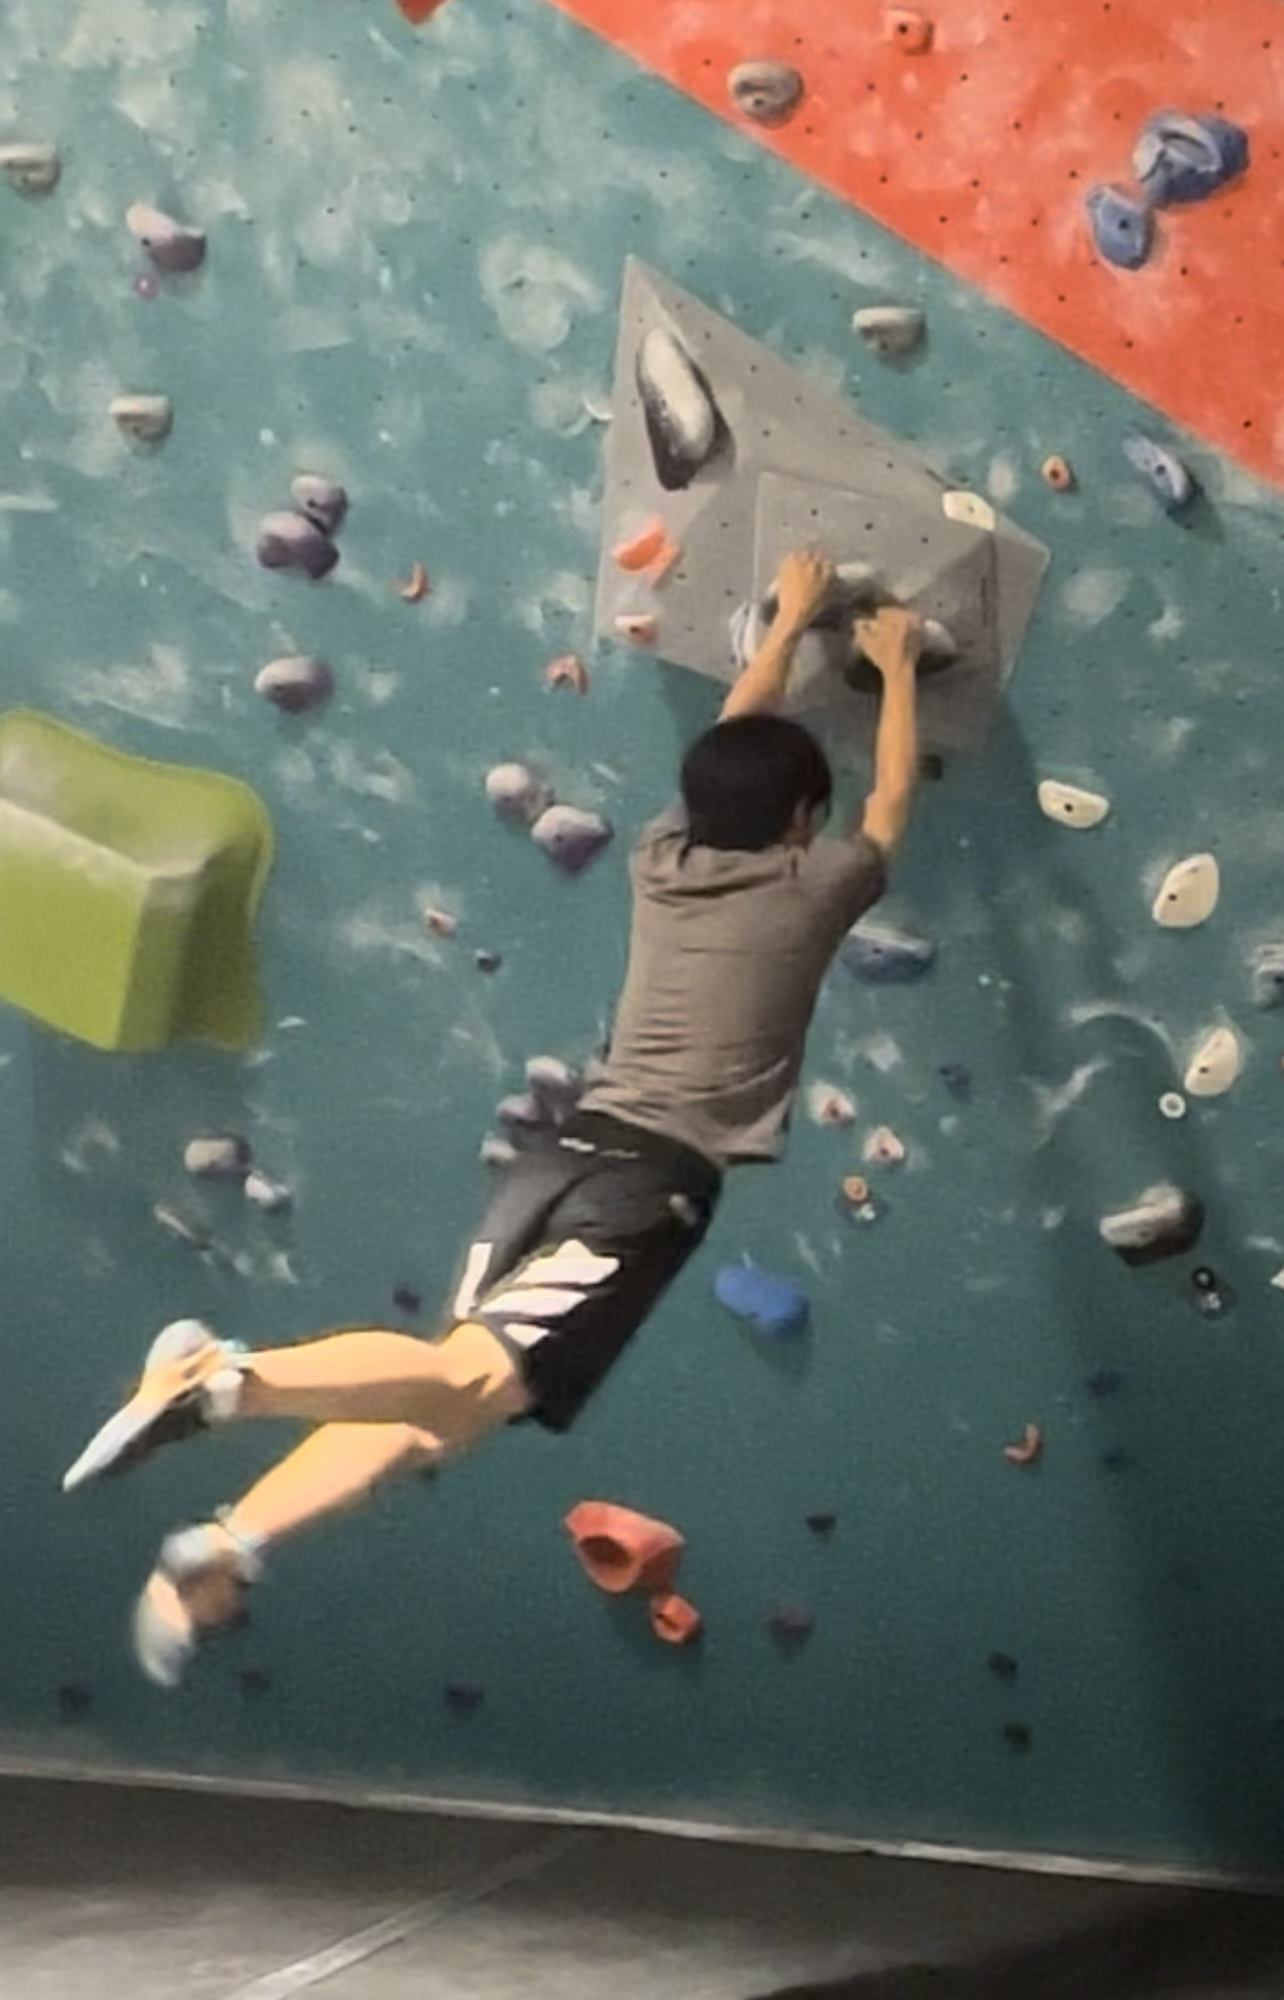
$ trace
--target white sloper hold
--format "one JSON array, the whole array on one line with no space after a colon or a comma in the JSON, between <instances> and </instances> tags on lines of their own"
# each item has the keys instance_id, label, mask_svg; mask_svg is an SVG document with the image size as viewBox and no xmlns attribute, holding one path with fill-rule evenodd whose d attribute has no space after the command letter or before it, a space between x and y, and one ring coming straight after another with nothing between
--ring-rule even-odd
<instances>
[{"instance_id":1,"label":"white sloper hold","mask_svg":"<svg viewBox=\"0 0 1284 2000\"><path fill-rule=\"evenodd\" d=\"M996 529L997 519L994 510L982 496L968 490L956 489L942 494L942 508L947 518L959 524L983 531L992 532Z\"/></svg>"},{"instance_id":2,"label":"white sloper hold","mask_svg":"<svg viewBox=\"0 0 1284 2000\"><path fill-rule=\"evenodd\" d=\"M173 411L171 401L163 395L129 394L115 397L109 405L109 415L123 435L137 443L158 444L168 436L173 424Z\"/></svg>"},{"instance_id":3,"label":"white sloper hold","mask_svg":"<svg viewBox=\"0 0 1284 2000\"><path fill-rule=\"evenodd\" d=\"M1077 830L1085 830L1100 824L1110 812L1109 801L1101 795L1047 778L1039 784L1037 796L1040 809L1048 818Z\"/></svg>"},{"instance_id":4,"label":"white sloper hold","mask_svg":"<svg viewBox=\"0 0 1284 2000\"><path fill-rule=\"evenodd\" d=\"M1239 1040L1233 1029L1223 1026L1215 1029L1201 1042L1191 1059L1184 1077L1184 1088L1190 1096L1207 1097L1218 1096L1229 1090L1243 1068L1243 1051Z\"/></svg>"},{"instance_id":5,"label":"white sloper hold","mask_svg":"<svg viewBox=\"0 0 1284 2000\"><path fill-rule=\"evenodd\" d=\"M1204 853L1188 857L1174 865L1165 877L1152 907L1153 920L1164 927L1191 928L1203 923L1213 912L1218 902L1220 886L1218 865L1213 855Z\"/></svg>"},{"instance_id":6,"label":"white sloper hold","mask_svg":"<svg viewBox=\"0 0 1284 2000\"><path fill-rule=\"evenodd\" d=\"M1139 1266L1188 1252L1198 1240L1204 1221L1204 1205L1197 1196L1168 1183L1148 1188L1133 1206L1102 1216L1098 1225L1101 1238L1129 1265Z\"/></svg>"},{"instance_id":7,"label":"white sloper hold","mask_svg":"<svg viewBox=\"0 0 1284 2000\"><path fill-rule=\"evenodd\" d=\"M853 316L853 326L868 346L876 352L887 357L899 357L914 351L922 341L925 325L924 314L918 308L895 306L876 306L858 309Z\"/></svg>"},{"instance_id":8,"label":"white sloper hold","mask_svg":"<svg viewBox=\"0 0 1284 2000\"><path fill-rule=\"evenodd\" d=\"M17 192L26 195L48 194L57 186L61 173L61 159L55 146L41 142L11 142L0 147L0 172Z\"/></svg>"},{"instance_id":9,"label":"white sloper hold","mask_svg":"<svg viewBox=\"0 0 1284 2000\"><path fill-rule=\"evenodd\" d=\"M500 817L533 824L552 802L552 795L548 786L522 763L511 762L493 766L486 775L485 788L488 801Z\"/></svg>"}]
</instances>

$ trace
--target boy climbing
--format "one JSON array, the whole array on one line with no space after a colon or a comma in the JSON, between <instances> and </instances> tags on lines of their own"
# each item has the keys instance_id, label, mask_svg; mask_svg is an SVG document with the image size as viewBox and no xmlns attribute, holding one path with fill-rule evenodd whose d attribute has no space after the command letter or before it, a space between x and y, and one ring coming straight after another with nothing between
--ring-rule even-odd
<instances>
[{"instance_id":1,"label":"boy climbing","mask_svg":"<svg viewBox=\"0 0 1284 2000\"><path fill-rule=\"evenodd\" d=\"M64 1476L65 1489L136 1464L158 1447L235 1418L289 1419L314 1428L302 1444L216 1520L170 1534L134 1612L134 1641L143 1670L160 1685L175 1685L201 1637L241 1621L246 1593L276 1542L357 1502L392 1475L433 1468L505 1423L526 1419L564 1431L707 1233L727 1167L781 1156L819 985L845 932L884 893L886 865L907 825L917 774L916 692L919 622L898 608L856 622L856 641L883 678L873 786L861 818L841 839L817 837L831 805L832 776L823 752L805 728L779 715L798 643L832 590L833 568L817 555L795 554L780 570L777 614L763 643L728 695L719 720L690 746L681 769L682 805L645 829L632 856L633 910L629 965L608 1051L567 1123L541 1136L506 1169L466 1260L446 1333L434 1340L377 1328L340 1331L288 1348L247 1352L191 1319L166 1327L151 1346L137 1390Z\"/></svg>"}]
</instances>

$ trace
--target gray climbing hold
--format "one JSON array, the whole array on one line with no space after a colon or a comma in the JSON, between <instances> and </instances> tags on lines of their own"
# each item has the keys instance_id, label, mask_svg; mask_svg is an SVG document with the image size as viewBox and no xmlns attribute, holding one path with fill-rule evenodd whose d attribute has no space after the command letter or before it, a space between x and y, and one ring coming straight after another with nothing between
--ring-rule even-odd
<instances>
[{"instance_id":1,"label":"gray climbing hold","mask_svg":"<svg viewBox=\"0 0 1284 2000\"><path fill-rule=\"evenodd\" d=\"M730 435L707 378L674 333L663 327L654 327L643 338L636 357L636 379L657 479L666 491L680 491L690 486L699 474L730 442Z\"/></svg>"},{"instance_id":2,"label":"gray climbing hold","mask_svg":"<svg viewBox=\"0 0 1284 2000\"><path fill-rule=\"evenodd\" d=\"M876 353L891 358L903 356L917 348L922 340L925 328L924 314L917 307L879 306L859 309L853 316L853 325L867 345Z\"/></svg>"},{"instance_id":3,"label":"gray climbing hold","mask_svg":"<svg viewBox=\"0 0 1284 2000\"><path fill-rule=\"evenodd\" d=\"M1086 197L1086 208L1095 245L1103 259L1118 268L1132 271L1141 268L1148 260L1154 245L1154 227L1150 204L1145 200L1138 201L1120 190L1109 186L1097 186Z\"/></svg>"},{"instance_id":4,"label":"gray climbing hold","mask_svg":"<svg viewBox=\"0 0 1284 2000\"><path fill-rule=\"evenodd\" d=\"M130 232L142 246L157 269L171 275L186 274L198 269L205 259L207 239L204 231L186 226L163 212L142 203L135 203L127 210L125 220Z\"/></svg>"},{"instance_id":5,"label":"gray climbing hold","mask_svg":"<svg viewBox=\"0 0 1284 2000\"><path fill-rule=\"evenodd\" d=\"M1128 1265L1139 1266L1187 1252L1198 1241L1204 1222L1204 1207L1199 1198L1168 1183L1147 1189L1135 1206L1103 1216L1098 1224L1101 1237Z\"/></svg>"},{"instance_id":6,"label":"gray climbing hold","mask_svg":"<svg viewBox=\"0 0 1284 2000\"><path fill-rule=\"evenodd\" d=\"M804 78L795 68L774 61L758 60L741 63L731 70L727 79L729 93L738 110L756 123L771 126L780 125L789 119L800 103L804 92Z\"/></svg>"},{"instance_id":7,"label":"gray climbing hold","mask_svg":"<svg viewBox=\"0 0 1284 2000\"><path fill-rule=\"evenodd\" d=\"M184 1150L184 1167L189 1174L203 1179L244 1181L252 1161L252 1148L244 1137L234 1134L216 1134L196 1138L188 1142Z\"/></svg>"},{"instance_id":8,"label":"gray climbing hold","mask_svg":"<svg viewBox=\"0 0 1284 2000\"><path fill-rule=\"evenodd\" d=\"M486 795L493 808L503 818L534 823L553 801L550 788L523 764L514 762L494 766L487 773L485 781Z\"/></svg>"},{"instance_id":9,"label":"gray climbing hold","mask_svg":"<svg viewBox=\"0 0 1284 2000\"><path fill-rule=\"evenodd\" d=\"M299 574L318 582L331 572L339 560L339 551L328 535L313 522L296 513L279 512L268 515L261 521L256 550L257 560L264 568Z\"/></svg>"},{"instance_id":10,"label":"gray climbing hold","mask_svg":"<svg viewBox=\"0 0 1284 2000\"><path fill-rule=\"evenodd\" d=\"M518 1157L517 1149L510 1141L492 1133L488 1133L483 1137L479 1149L479 1159L488 1166L499 1168L511 1165Z\"/></svg>"},{"instance_id":11,"label":"gray climbing hold","mask_svg":"<svg viewBox=\"0 0 1284 2000\"><path fill-rule=\"evenodd\" d=\"M287 714L301 714L324 703L334 692L334 676L327 663L312 654L281 657L261 669L254 682L256 692Z\"/></svg>"},{"instance_id":12,"label":"gray climbing hold","mask_svg":"<svg viewBox=\"0 0 1284 2000\"><path fill-rule=\"evenodd\" d=\"M1147 201L1155 208L1203 201L1246 170L1249 163L1249 141L1244 129L1229 120L1215 115L1191 116L1166 110L1148 119L1134 149L1133 164Z\"/></svg>"},{"instance_id":13,"label":"gray climbing hold","mask_svg":"<svg viewBox=\"0 0 1284 2000\"><path fill-rule=\"evenodd\" d=\"M247 1176L243 1185L244 1197L263 1212L274 1214L284 1213L292 1208L294 1199L292 1191L288 1185L269 1176L260 1169L254 1169Z\"/></svg>"},{"instance_id":14,"label":"gray climbing hold","mask_svg":"<svg viewBox=\"0 0 1284 2000\"><path fill-rule=\"evenodd\" d=\"M38 142L11 142L0 147L0 171L15 191L24 195L41 195L49 193L57 186L61 173L61 160L57 149L50 144Z\"/></svg>"},{"instance_id":15,"label":"gray climbing hold","mask_svg":"<svg viewBox=\"0 0 1284 2000\"><path fill-rule=\"evenodd\" d=\"M545 1103L532 1091L526 1093L509 1095L502 1099L496 1108L496 1117L501 1124L511 1129L533 1129L541 1127L551 1122Z\"/></svg>"},{"instance_id":16,"label":"gray climbing hold","mask_svg":"<svg viewBox=\"0 0 1284 2000\"><path fill-rule=\"evenodd\" d=\"M1265 1009L1274 1008L1284 1003L1284 943L1267 943L1257 947L1251 955L1250 964L1253 1000L1258 1007Z\"/></svg>"},{"instance_id":17,"label":"gray climbing hold","mask_svg":"<svg viewBox=\"0 0 1284 2000\"><path fill-rule=\"evenodd\" d=\"M882 924L861 920L847 935L838 954L846 970L862 982L877 984L906 983L923 976L934 962L937 947L929 940Z\"/></svg>"},{"instance_id":18,"label":"gray climbing hold","mask_svg":"<svg viewBox=\"0 0 1284 2000\"><path fill-rule=\"evenodd\" d=\"M527 1083L531 1092L550 1118L558 1123L566 1117L578 1101L584 1087L584 1078L578 1069L556 1057L541 1055L528 1060L525 1069Z\"/></svg>"},{"instance_id":19,"label":"gray climbing hold","mask_svg":"<svg viewBox=\"0 0 1284 2000\"><path fill-rule=\"evenodd\" d=\"M531 830L531 838L552 861L568 874L577 874L589 865L613 838L613 828L602 815L564 805L552 805L539 816Z\"/></svg>"},{"instance_id":20,"label":"gray climbing hold","mask_svg":"<svg viewBox=\"0 0 1284 2000\"><path fill-rule=\"evenodd\" d=\"M1156 440L1141 433L1134 433L1124 440L1124 452L1130 463L1146 482L1166 512L1174 514L1182 510L1193 498L1197 489L1193 476L1176 454Z\"/></svg>"},{"instance_id":21,"label":"gray climbing hold","mask_svg":"<svg viewBox=\"0 0 1284 2000\"><path fill-rule=\"evenodd\" d=\"M349 504L345 488L335 480L320 475L302 474L294 479L291 486L291 496L299 513L326 535L332 537L338 534L344 524Z\"/></svg>"},{"instance_id":22,"label":"gray climbing hold","mask_svg":"<svg viewBox=\"0 0 1284 2000\"><path fill-rule=\"evenodd\" d=\"M170 434L173 422L173 407L168 397L151 394L126 394L114 398L109 406L109 415L122 434L133 442L144 444L159 444Z\"/></svg>"}]
</instances>

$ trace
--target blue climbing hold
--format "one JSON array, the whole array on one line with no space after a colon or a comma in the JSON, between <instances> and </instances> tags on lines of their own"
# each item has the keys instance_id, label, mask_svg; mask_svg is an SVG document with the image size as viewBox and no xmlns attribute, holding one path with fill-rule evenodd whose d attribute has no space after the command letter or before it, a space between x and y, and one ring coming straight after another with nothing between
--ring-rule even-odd
<instances>
[{"instance_id":1,"label":"blue climbing hold","mask_svg":"<svg viewBox=\"0 0 1284 2000\"><path fill-rule=\"evenodd\" d=\"M884 984L909 982L924 975L934 961L936 949L932 941L880 924L868 923L863 920L848 933L840 951L841 962L852 976L867 983Z\"/></svg>"},{"instance_id":2,"label":"blue climbing hold","mask_svg":"<svg viewBox=\"0 0 1284 2000\"><path fill-rule=\"evenodd\" d=\"M947 1062L939 1065L938 1074L945 1088L957 1099L964 1101L970 1099L972 1084L971 1073L964 1064L956 1062Z\"/></svg>"},{"instance_id":3,"label":"blue climbing hold","mask_svg":"<svg viewBox=\"0 0 1284 2000\"><path fill-rule=\"evenodd\" d=\"M1124 452L1135 470L1143 477L1162 506L1170 513L1176 513L1189 503L1196 490L1194 478L1180 459L1166 447L1144 434L1136 433L1124 440Z\"/></svg>"},{"instance_id":4,"label":"blue climbing hold","mask_svg":"<svg viewBox=\"0 0 1284 2000\"><path fill-rule=\"evenodd\" d=\"M1136 200L1118 189L1103 185L1093 189L1086 198L1086 207L1095 245L1104 260L1119 268L1135 271L1146 263L1153 247L1154 235L1153 222L1149 202Z\"/></svg>"},{"instance_id":5,"label":"blue climbing hold","mask_svg":"<svg viewBox=\"0 0 1284 2000\"><path fill-rule=\"evenodd\" d=\"M752 1323L760 1330L779 1338L795 1338L809 1330L810 1307L806 1294L790 1280L772 1275L747 1261L722 1267L715 1280L715 1295L719 1303L738 1317Z\"/></svg>"},{"instance_id":6,"label":"blue climbing hold","mask_svg":"<svg viewBox=\"0 0 1284 2000\"><path fill-rule=\"evenodd\" d=\"M1134 166L1148 202L1154 207L1193 203L1207 198L1245 171L1249 163L1249 144L1246 132L1230 120L1211 114L1194 116L1176 112L1160 112L1146 122L1134 151Z\"/></svg>"}]
</instances>

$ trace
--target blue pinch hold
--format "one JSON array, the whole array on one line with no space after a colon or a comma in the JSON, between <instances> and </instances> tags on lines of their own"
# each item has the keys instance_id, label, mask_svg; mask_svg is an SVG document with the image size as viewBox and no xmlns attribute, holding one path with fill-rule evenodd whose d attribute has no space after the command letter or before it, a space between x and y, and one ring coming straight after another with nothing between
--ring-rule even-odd
<instances>
[{"instance_id":1,"label":"blue pinch hold","mask_svg":"<svg viewBox=\"0 0 1284 2000\"><path fill-rule=\"evenodd\" d=\"M1113 266L1135 271L1147 262L1154 244L1154 227L1149 200L1137 200L1114 187L1099 185L1086 196L1086 208L1095 245L1100 255Z\"/></svg>"},{"instance_id":2,"label":"blue pinch hold","mask_svg":"<svg viewBox=\"0 0 1284 2000\"><path fill-rule=\"evenodd\" d=\"M1133 153L1134 166L1148 202L1153 208L1193 203L1207 198L1248 169L1249 143L1245 130L1231 121L1215 114L1193 115L1168 111L1155 114L1144 126Z\"/></svg>"},{"instance_id":3,"label":"blue pinch hold","mask_svg":"<svg viewBox=\"0 0 1284 2000\"><path fill-rule=\"evenodd\" d=\"M723 1266L715 1278L715 1295L719 1303L739 1318L749 1321L761 1331L778 1338L797 1338L807 1332L810 1320L810 1305L806 1294L791 1280L773 1275L747 1261Z\"/></svg>"},{"instance_id":4,"label":"blue pinch hold","mask_svg":"<svg viewBox=\"0 0 1284 2000\"><path fill-rule=\"evenodd\" d=\"M844 967L853 977L871 984L907 983L923 976L934 962L937 947L929 940L888 926L862 920L847 935L838 954Z\"/></svg>"},{"instance_id":5,"label":"blue pinch hold","mask_svg":"<svg viewBox=\"0 0 1284 2000\"><path fill-rule=\"evenodd\" d=\"M1124 440L1124 452L1132 466L1144 479L1167 512L1176 513L1189 503L1196 491L1195 480L1183 462L1168 448L1144 434L1135 433Z\"/></svg>"}]
</instances>

